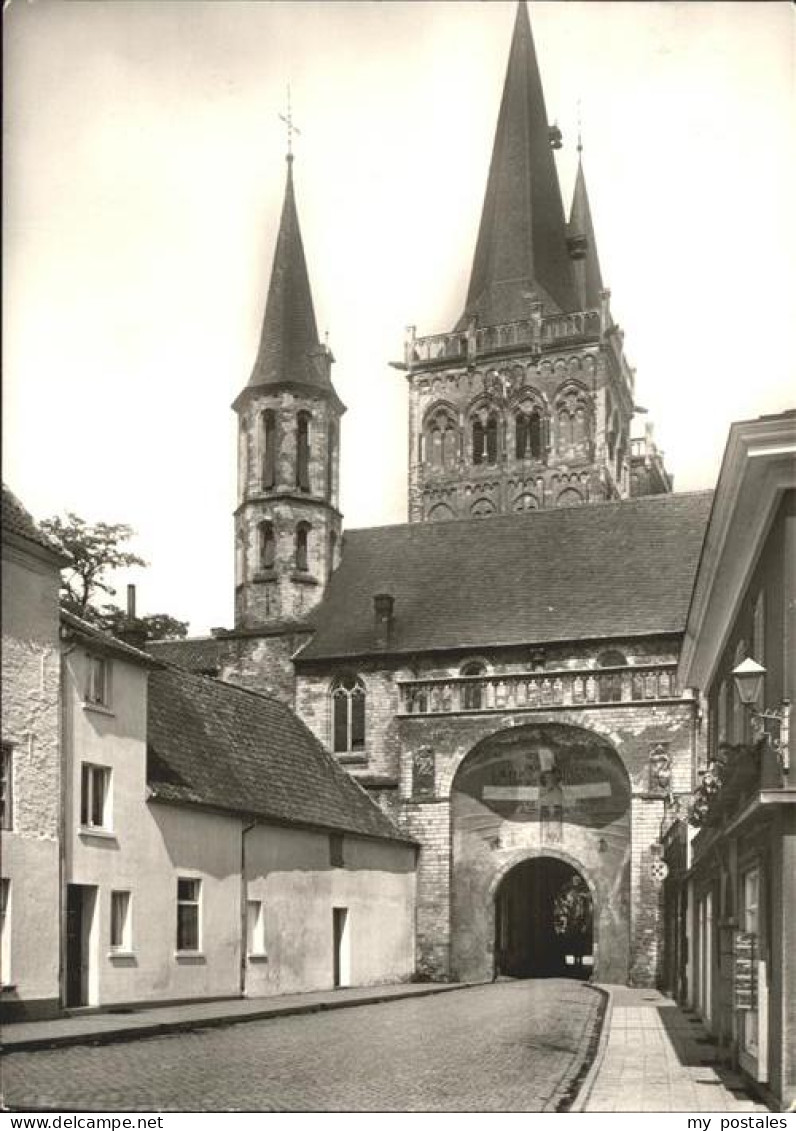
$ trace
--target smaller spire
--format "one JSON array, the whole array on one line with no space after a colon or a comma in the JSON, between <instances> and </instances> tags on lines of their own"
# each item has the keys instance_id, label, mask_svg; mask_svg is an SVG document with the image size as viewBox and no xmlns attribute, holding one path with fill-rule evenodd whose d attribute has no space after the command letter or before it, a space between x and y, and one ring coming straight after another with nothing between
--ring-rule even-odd
<instances>
[{"instance_id":1,"label":"smaller spire","mask_svg":"<svg viewBox=\"0 0 796 1131\"><path fill-rule=\"evenodd\" d=\"M600 308L600 292L604 290L583 166L580 115L579 113L578 142L578 166L568 229L568 249L573 262L575 281L580 308L584 310Z\"/></svg>"}]
</instances>

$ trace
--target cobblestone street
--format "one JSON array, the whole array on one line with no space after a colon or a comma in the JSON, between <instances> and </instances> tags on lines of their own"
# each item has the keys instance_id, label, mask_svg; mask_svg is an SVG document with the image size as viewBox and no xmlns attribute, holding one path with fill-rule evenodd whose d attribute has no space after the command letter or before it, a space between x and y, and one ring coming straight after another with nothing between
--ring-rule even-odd
<instances>
[{"instance_id":1,"label":"cobblestone street","mask_svg":"<svg viewBox=\"0 0 796 1131\"><path fill-rule=\"evenodd\" d=\"M9 1106L81 1110L450 1111L554 1111L581 1068L600 1016L600 994L573 981L502 982L425 998L257 1022L96 1047L81 1046L7 1055L3 1071L5 1101Z\"/></svg>"}]
</instances>

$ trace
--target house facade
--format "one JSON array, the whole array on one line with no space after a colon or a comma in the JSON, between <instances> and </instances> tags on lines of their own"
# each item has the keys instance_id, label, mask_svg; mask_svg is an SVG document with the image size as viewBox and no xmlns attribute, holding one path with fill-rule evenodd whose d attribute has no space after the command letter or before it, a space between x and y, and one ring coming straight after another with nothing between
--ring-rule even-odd
<instances>
[{"instance_id":1,"label":"house facade","mask_svg":"<svg viewBox=\"0 0 796 1131\"><path fill-rule=\"evenodd\" d=\"M796 1097L796 803L789 726L796 685L793 644L796 628L796 417L792 412L734 424L730 431L694 592L680 667L680 680L697 690L706 708L707 751L688 818L692 827L691 863L681 882L681 922L688 942L683 951L682 995L697 1010L726 1053L785 1110ZM749 706L743 704L735 671L751 660L763 670Z\"/></svg>"},{"instance_id":2,"label":"house facade","mask_svg":"<svg viewBox=\"0 0 796 1131\"><path fill-rule=\"evenodd\" d=\"M58 601L62 555L37 527L17 498L3 485L2 498L2 632L3 654L2 685L2 760L0 789L0 1003L4 1010L24 1009L30 1016L47 1015L59 1001L60 963L59 923L63 861L63 834L61 806L62 768L60 747Z\"/></svg>"}]
</instances>

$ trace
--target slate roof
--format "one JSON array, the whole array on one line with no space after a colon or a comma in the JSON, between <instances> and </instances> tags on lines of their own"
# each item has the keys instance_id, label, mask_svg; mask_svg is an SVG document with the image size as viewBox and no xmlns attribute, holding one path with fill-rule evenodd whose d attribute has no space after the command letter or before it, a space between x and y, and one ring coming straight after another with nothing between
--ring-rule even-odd
<instances>
[{"instance_id":1,"label":"slate roof","mask_svg":"<svg viewBox=\"0 0 796 1131\"><path fill-rule=\"evenodd\" d=\"M712 491L654 496L613 502L449 522L411 524L345 532L342 563L331 578L325 598L311 615L317 633L296 658L296 663L331 658L678 633L684 631L690 596L712 497ZM372 598L379 592L394 595L394 620L388 644L379 643Z\"/></svg>"},{"instance_id":2,"label":"slate roof","mask_svg":"<svg viewBox=\"0 0 796 1131\"><path fill-rule=\"evenodd\" d=\"M133 646L62 608L60 612L61 625L66 629L66 635L77 638L89 647L108 654L116 655L131 662L150 668L160 667L159 662L146 652Z\"/></svg>"},{"instance_id":3,"label":"slate roof","mask_svg":"<svg viewBox=\"0 0 796 1131\"><path fill-rule=\"evenodd\" d=\"M9 488L3 483L2 488L2 509L1 513L2 529L4 534L8 533L23 538L48 551L57 559L65 563L68 559L59 546L40 529L30 514Z\"/></svg>"},{"instance_id":4,"label":"slate roof","mask_svg":"<svg viewBox=\"0 0 796 1131\"><path fill-rule=\"evenodd\" d=\"M583 310L600 308L600 296L604 286L602 278L589 200L582 161L579 159L568 230L570 236L586 237L586 248L583 263L583 285L578 294L579 305Z\"/></svg>"},{"instance_id":5,"label":"slate roof","mask_svg":"<svg viewBox=\"0 0 796 1131\"><path fill-rule=\"evenodd\" d=\"M412 843L341 766L332 758L295 714L279 701L224 682L167 667L150 674L148 706L148 779L151 797L167 802L194 804L272 820Z\"/></svg>"},{"instance_id":6,"label":"slate roof","mask_svg":"<svg viewBox=\"0 0 796 1131\"><path fill-rule=\"evenodd\" d=\"M577 309L574 279L566 241L567 233L560 188L549 136L549 123L525 0L519 0L465 310L456 328L464 329L470 316L477 315L479 325L492 325L530 317L528 292L536 290L547 314Z\"/></svg>"},{"instance_id":7,"label":"slate roof","mask_svg":"<svg viewBox=\"0 0 796 1131\"><path fill-rule=\"evenodd\" d=\"M249 384L254 387L288 381L317 386L328 391L331 387L324 349L320 343L295 200L292 170L292 157L288 157L288 166L284 201L274 256L259 349Z\"/></svg>"}]
</instances>

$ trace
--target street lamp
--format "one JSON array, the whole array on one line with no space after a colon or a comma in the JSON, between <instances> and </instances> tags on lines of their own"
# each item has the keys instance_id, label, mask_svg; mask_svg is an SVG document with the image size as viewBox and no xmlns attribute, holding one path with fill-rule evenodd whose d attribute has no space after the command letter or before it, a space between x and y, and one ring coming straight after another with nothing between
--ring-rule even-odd
<instances>
[{"instance_id":1,"label":"street lamp","mask_svg":"<svg viewBox=\"0 0 796 1131\"><path fill-rule=\"evenodd\" d=\"M790 700L784 699L778 709L758 710L755 705L760 699L766 669L748 656L733 669L732 673L739 700L750 714L752 727L757 736L769 741L779 760L783 772L789 773L789 730ZM779 729L776 737L765 728L768 721L777 723Z\"/></svg>"}]
</instances>

